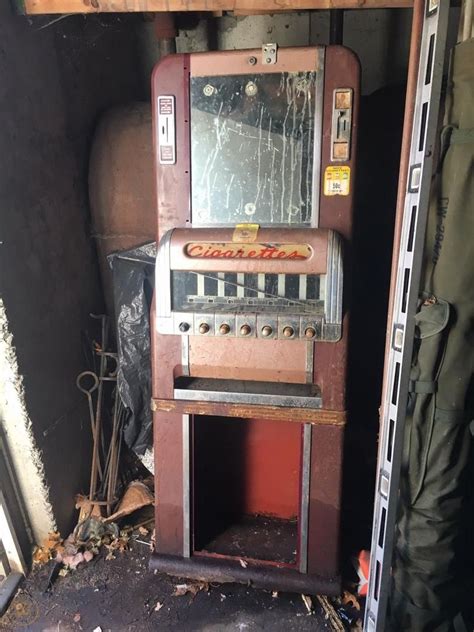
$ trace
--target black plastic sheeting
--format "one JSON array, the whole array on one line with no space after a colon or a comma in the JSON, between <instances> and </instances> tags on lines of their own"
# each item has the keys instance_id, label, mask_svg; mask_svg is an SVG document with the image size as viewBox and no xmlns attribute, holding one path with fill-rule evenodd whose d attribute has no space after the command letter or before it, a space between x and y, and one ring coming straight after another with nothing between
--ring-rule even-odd
<instances>
[{"instance_id":1,"label":"black plastic sheeting","mask_svg":"<svg viewBox=\"0 0 474 632\"><path fill-rule=\"evenodd\" d=\"M120 396L128 414L124 426L124 439L128 447L141 456L152 446L152 413L150 408L151 394L151 352L150 329L150 311L154 285L154 276L156 252L156 243L152 242L129 250L113 253L107 257L113 272L113 282L118 358L118 366L117 383Z\"/></svg>"}]
</instances>

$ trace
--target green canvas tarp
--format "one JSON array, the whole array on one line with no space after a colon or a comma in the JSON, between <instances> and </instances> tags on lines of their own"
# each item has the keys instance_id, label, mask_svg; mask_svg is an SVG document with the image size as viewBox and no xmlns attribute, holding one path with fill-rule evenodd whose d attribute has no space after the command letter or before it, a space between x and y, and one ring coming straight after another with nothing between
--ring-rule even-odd
<instances>
[{"instance_id":1,"label":"green canvas tarp","mask_svg":"<svg viewBox=\"0 0 474 632\"><path fill-rule=\"evenodd\" d=\"M473 529L468 499L472 482L472 399L474 348L474 39L457 45L453 51L446 97L444 126L441 134L439 168L434 176L426 239L419 309L416 318L416 336L407 415L400 495L400 510L394 558L392 595L390 602L390 629L397 632L406 631L441 632L471 630L473 626L466 627L466 611L474 600L473 588L470 578L468 560L472 557Z\"/></svg>"}]
</instances>

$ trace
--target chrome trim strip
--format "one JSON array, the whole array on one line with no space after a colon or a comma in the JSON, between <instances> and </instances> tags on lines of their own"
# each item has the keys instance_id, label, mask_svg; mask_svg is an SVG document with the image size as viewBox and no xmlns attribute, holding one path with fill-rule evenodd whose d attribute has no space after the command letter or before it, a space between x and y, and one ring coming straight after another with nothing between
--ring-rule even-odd
<instances>
[{"instance_id":1,"label":"chrome trim strip","mask_svg":"<svg viewBox=\"0 0 474 632\"><path fill-rule=\"evenodd\" d=\"M277 293L279 297L285 297L286 278L284 274L278 274L277 287Z\"/></svg>"},{"instance_id":2,"label":"chrome trim strip","mask_svg":"<svg viewBox=\"0 0 474 632\"><path fill-rule=\"evenodd\" d=\"M190 376L189 357L189 336L185 335L181 335L181 342L182 345L181 350L181 361L183 373L184 376Z\"/></svg>"},{"instance_id":3,"label":"chrome trim strip","mask_svg":"<svg viewBox=\"0 0 474 632\"><path fill-rule=\"evenodd\" d=\"M170 258L170 244L174 228L165 233L160 242L158 248L155 269L155 285L160 288L160 291L155 293L157 304L157 308L156 312L158 318L171 318L171 281Z\"/></svg>"},{"instance_id":4,"label":"chrome trim strip","mask_svg":"<svg viewBox=\"0 0 474 632\"><path fill-rule=\"evenodd\" d=\"M176 388L174 391L174 399L189 401L201 401L251 405L267 405L281 407L297 407L307 409L318 409L322 408L322 400L321 396L306 397L305 396L285 395L266 394L231 392L204 390L197 390Z\"/></svg>"},{"instance_id":5,"label":"chrome trim strip","mask_svg":"<svg viewBox=\"0 0 474 632\"><path fill-rule=\"evenodd\" d=\"M303 430L302 467L302 477L300 517L300 525L299 529L300 533L299 570L302 573L307 573L308 565L308 541L309 519L310 484L311 462L311 450L312 428L311 424L305 423Z\"/></svg>"},{"instance_id":6,"label":"chrome trim strip","mask_svg":"<svg viewBox=\"0 0 474 632\"><path fill-rule=\"evenodd\" d=\"M205 279L204 275L199 273L196 273L197 281L197 295L202 296L205 294L204 279Z\"/></svg>"},{"instance_id":7,"label":"chrome trim strip","mask_svg":"<svg viewBox=\"0 0 474 632\"><path fill-rule=\"evenodd\" d=\"M326 287L326 322L329 324L342 324L342 305L343 277L342 254L342 246L340 237L334 231L330 231L329 236L327 262Z\"/></svg>"},{"instance_id":8,"label":"chrome trim strip","mask_svg":"<svg viewBox=\"0 0 474 632\"><path fill-rule=\"evenodd\" d=\"M318 299L325 302L326 300L326 292L327 274L322 274L324 275L320 275L320 280L319 295Z\"/></svg>"},{"instance_id":9,"label":"chrome trim strip","mask_svg":"<svg viewBox=\"0 0 474 632\"><path fill-rule=\"evenodd\" d=\"M300 275L299 276L299 300L306 300L307 298L307 276L306 274L302 274Z\"/></svg>"},{"instance_id":10,"label":"chrome trim strip","mask_svg":"<svg viewBox=\"0 0 474 632\"><path fill-rule=\"evenodd\" d=\"M244 286L245 282L243 273L237 273L237 297L244 297Z\"/></svg>"},{"instance_id":11,"label":"chrome trim strip","mask_svg":"<svg viewBox=\"0 0 474 632\"><path fill-rule=\"evenodd\" d=\"M222 273L217 273L217 279L218 277L217 286L217 292L218 296L225 296L225 286L224 273L220 272Z\"/></svg>"},{"instance_id":12,"label":"chrome trim strip","mask_svg":"<svg viewBox=\"0 0 474 632\"><path fill-rule=\"evenodd\" d=\"M258 273L257 276L258 293L257 294L258 297L263 298L265 297L265 276L267 276L263 273Z\"/></svg>"},{"instance_id":13,"label":"chrome trim strip","mask_svg":"<svg viewBox=\"0 0 474 632\"><path fill-rule=\"evenodd\" d=\"M183 456L183 557L190 557L191 553L191 504L190 465L191 461L190 456L190 415L182 415L182 422Z\"/></svg>"},{"instance_id":14,"label":"chrome trim strip","mask_svg":"<svg viewBox=\"0 0 474 632\"><path fill-rule=\"evenodd\" d=\"M319 225L321 168L322 142L323 109L325 61L325 47L318 47L318 57L319 65L316 73L315 88L314 132L313 155L313 172L312 177L313 181L312 200L312 209L311 226L317 228Z\"/></svg>"}]
</instances>

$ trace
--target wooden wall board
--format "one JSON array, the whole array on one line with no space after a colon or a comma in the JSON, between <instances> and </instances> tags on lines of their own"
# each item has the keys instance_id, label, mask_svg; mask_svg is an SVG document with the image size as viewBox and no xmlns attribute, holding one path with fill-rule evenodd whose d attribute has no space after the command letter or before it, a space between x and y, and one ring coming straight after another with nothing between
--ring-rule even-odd
<instances>
[{"instance_id":1,"label":"wooden wall board","mask_svg":"<svg viewBox=\"0 0 474 632\"><path fill-rule=\"evenodd\" d=\"M273 12L318 9L364 9L387 8L408 8L413 6L413 0L23 0L17 4L23 5L23 12L30 15L39 14L62 14L108 12L152 12L215 11L236 11L240 13Z\"/></svg>"}]
</instances>

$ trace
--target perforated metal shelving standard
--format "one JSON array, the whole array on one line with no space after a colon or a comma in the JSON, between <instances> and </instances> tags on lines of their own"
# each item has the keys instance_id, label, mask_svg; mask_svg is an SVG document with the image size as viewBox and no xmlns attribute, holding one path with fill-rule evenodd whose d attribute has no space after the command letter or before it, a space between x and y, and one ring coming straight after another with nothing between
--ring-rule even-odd
<instances>
[{"instance_id":1,"label":"perforated metal shelving standard","mask_svg":"<svg viewBox=\"0 0 474 632\"><path fill-rule=\"evenodd\" d=\"M391 316L392 330L382 401L381 422L370 565L369 586L364 625L365 632L384 632L391 581L391 568L398 502L398 497L403 440L414 335L414 318L418 300L424 240L429 202L444 61L449 8L449 0L426 0L425 14L422 33L407 185L404 207L393 308Z\"/></svg>"}]
</instances>

